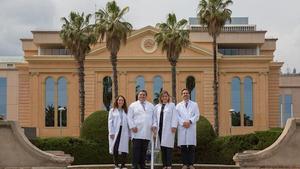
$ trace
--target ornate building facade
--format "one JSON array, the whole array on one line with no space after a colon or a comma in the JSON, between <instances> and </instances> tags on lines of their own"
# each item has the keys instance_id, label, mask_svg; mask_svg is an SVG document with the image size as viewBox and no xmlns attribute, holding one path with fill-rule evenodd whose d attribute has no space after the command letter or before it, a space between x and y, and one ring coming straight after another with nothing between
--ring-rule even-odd
<instances>
[{"instance_id":1,"label":"ornate building facade","mask_svg":"<svg viewBox=\"0 0 300 169\"><path fill-rule=\"evenodd\" d=\"M265 38L266 31L257 31L255 25L248 25L249 21L226 25L222 33L217 40L218 44L219 98L219 122L221 135L241 134L280 126L279 97L279 77L282 64L273 60L276 47L276 39ZM44 137L64 135L65 136L78 136L80 126L77 66L75 60L64 47L59 36L59 31L32 31L33 39L21 39L24 53L25 62L17 65L19 72L19 120L21 127L35 129L37 136ZM122 46L118 54L118 66L117 64L119 87L119 93L125 96L129 103L134 101L137 89L146 89L148 93L148 100L156 103L158 94L162 88L171 93L171 67L164 54L156 44L154 40L154 35L158 30L151 26L147 26L138 30L133 31L127 40L126 46ZM180 102L180 90L187 87L191 90L191 99L199 104L201 115L205 116L213 125L214 121L213 106L213 72L212 39L202 27L193 23L190 18L190 36L191 44L181 53L177 66L177 97ZM112 69L109 57L110 55L103 42L92 47L92 51L86 56L85 67L85 89L86 101L85 117L97 110L109 108L112 96ZM64 107L65 111L59 111L60 107Z\"/></svg>"}]
</instances>

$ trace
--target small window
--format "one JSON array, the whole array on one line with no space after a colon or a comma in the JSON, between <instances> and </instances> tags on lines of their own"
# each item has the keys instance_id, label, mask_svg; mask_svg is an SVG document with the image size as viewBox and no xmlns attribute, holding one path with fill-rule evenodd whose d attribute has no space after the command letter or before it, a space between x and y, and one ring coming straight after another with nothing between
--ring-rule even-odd
<instances>
[{"instance_id":1,"label":"small window","mask_svg":"<svg viewBox=\"0 0 300 169\"><path fill-rule=\"evenodd\" d=\"M196 101L196 97L195 84L196 86L195 78L192 76L188 76L186 80L186 87L190 92L190 100L195 101Z\"/></svg>"},{"instance_id":2,"label":"small window","mask_svg":"<svg viewBox=\"0 0 300 169\"><path fill-rule=\"evenodd\" d=\"M141 90L145 89L145 81L143 76L138 76L136 79L136 84L135 88L136 96L136 101L137 99L137 93Z\"/></svg>"},{"instance_id":3,"label":"small window","mask_svg":"<svg viewBox=\"0 0 300 169\"><path fill-rule=\"evenodd\" d=\"M106 75L103 79L103 103L107 111L109 111L111 106L112 100L112 81L111 77L107 76Z\"/></svg>"},{"instance_id":4,"label":"small window","mask_svg":"<svg viewBox=\"0 0 300 169\"><path fill-rule=\"evenodd\" d=\"M159 102L159 97L161 92L163 88L163 81L161 77L159 76L155 76L153 80L153 101L154 105L158 104Z\"/></svg>"},{"instance_id":5,"label":"small window","mask_svg":"<svg viewBox=\"0 0 300 169\"><path fill-rule=\"evenodd\" d=\"M4 117L5 119L7 115L7 78L3 77L0 77L0 115Z\"/></svg>"}]
</instances>

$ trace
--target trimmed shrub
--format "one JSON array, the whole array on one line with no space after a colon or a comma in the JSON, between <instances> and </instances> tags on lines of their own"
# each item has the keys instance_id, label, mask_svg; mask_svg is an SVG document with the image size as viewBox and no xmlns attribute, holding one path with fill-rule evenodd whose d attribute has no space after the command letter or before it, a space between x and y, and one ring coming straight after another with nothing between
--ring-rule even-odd
<instances>
[{"instance_id":1,"label":"trimmed shrub","mask_svg":"<svg viewBox=\"0 0 300 169\"><path fill-rule=\"evenodd\" d=\"M97 143L99 145L98 149L100 150L100 154L102 159L100 163L112 163L112 157L109 153L108 133L108 112L106 111L96 111L87 117L82 125L81 131L80 134L80 138L93 141Z\"/></svg>"},{"instance_id":2,"label":"trimmed shrub","mask_svg":"<svg viewBox=\"0 0 300 169\"><path fill-rule=\"evenodd\" d=\"M215 140L216 136L212 126L208 120L203 116L202 115L197 123L197 142L196 153L195 162L198 163L210 163L210 157L212 153L211 148L212 142Z\"/></svg>"},{"instance_id":3,"label":"trimmed shrub","mask_svg":"<svg viewBox=\"0 0 300 169\"><path fill-rule=\"evenodd\" d=\"M51 150L59 150L71 155L74 157L74 162L71 164L94 164L99 163L103 161L103 157L101 156L100 155L100 149L99 145L95 142L87 140L76 138L66 137L62 137L64 138L39 138L31 140L32 143L36 146L42 150L46 151Z\"/></svg>"},{"instance_id":4,"label":"trimmed shrub","mask_svg":"<svg viewBox=\"0 0 300 169\"><path fill-rule=\"evenodd\" d=\"M83 123L81 128L80 137L81 138L89 140L92 140L99 143L102 142L102 143L107 142L108 145L108 112L106 111L96 111L87 117Z\"/></svg>"}]
</instances>

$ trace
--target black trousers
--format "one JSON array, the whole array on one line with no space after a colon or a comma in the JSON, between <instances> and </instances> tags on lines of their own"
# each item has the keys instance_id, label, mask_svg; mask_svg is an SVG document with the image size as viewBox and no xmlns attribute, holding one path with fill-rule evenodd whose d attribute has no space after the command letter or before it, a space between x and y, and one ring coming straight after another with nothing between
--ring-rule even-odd
<instances>
[{"instance_id":1,"label":"black trousers","mask_svg":"<svg viewBox=\"0 0 300 169\"><path fill-rule=\"evenodd\" d=\"M146 154L149 142L149 140L143 139L132 139L132 154L133 152L132 159L132 168L135 169L139 169L137 168L144 169L145 169L145 164Z\"/></svg>"},{"instance_id":2,"label":"black trousers","mask_svg":"<svg viewBox=\"0 0 300 169\"><path fill-rule=\"evenodd\" d=\"M189 166L194 164L195 154L195 146L193 145L181 145L181 154L183 165Z\"/></svg>"},{"instance_id":3,"label":"black trousers","mask_svg":"<svg viewBox=\"0 0 300 169\"><path fill-rule=\"evenodd\" d=\"M127 157L127 153L123 152L122 151L120 155L119 152L119 150L118 152L120 142L122 127L123 126L120 126L116 141L114 145L113 154L114 162L115 166L119 166L117 165L121 164L121 167L124 167L126 162Z\"/></svg>"},{"instance_id":4,"label":"black trousers","mask_svg":"<svg viewBox=\"0 0 300 169\"><path fill-rule=\"evenodd\" d=\"M172 165L172 152L173 148L172 148L161 146L161 150L162 158L163 167L171 167Z\"/></svg>"}]
</instances>

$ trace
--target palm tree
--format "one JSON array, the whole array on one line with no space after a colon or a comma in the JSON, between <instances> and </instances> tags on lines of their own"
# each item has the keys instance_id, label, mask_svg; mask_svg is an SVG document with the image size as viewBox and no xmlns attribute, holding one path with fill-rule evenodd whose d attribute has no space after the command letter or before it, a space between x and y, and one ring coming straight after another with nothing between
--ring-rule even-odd
<instances>
[{"instance_id":1,"label":"palm tree","mask_svg":"<svg viewBox=\"0 0 300 169\"><path fill-rule=\"evenodd\" d=\"M159 23L155 26L159 28L159 32L155 34L155 41L160 45L163 52L166 51L166 54L167 58L171 65L172 79L172 91L173 101L176 105L177 100L176 97L176 66L179 56L182 51L182 49L186 47L190 44L189 37L189 30L184 29L187 24L187 20L185 19L181 19L181 20L177 22L176 14L172 13L168 13L167 19L165 23Z\"/></svg>"},{"instance_id":2,"label":"palm tree","mask_svg":"<svg viewBox=\"0 0 300 169\"><path fill-rule=\"evenodd\" d=\"M85 76L84 71L84 66L85 58L86 54L90 52L91 48L89 47L97 42L97 37L94 32L93 26L91 26L89 22L90 22L91 14L89 14L85 16L84 13L71 12L69 16L69 20L64 17L62 19L63 22L62 29L60 32L60 36L62 39L64 45L69 49L71 53L75 58L78 64L79 87L80 109L80 119L81 125L84 122L85 103L84 76Z\"/></svg>"},{"instance_id":3,"label":"palm tree","mask_svg":"<svg viewBox=\"0 0 300 169\"><path fill-rule=\"evenodd\" d=\"M200 23L208 28L208 31L209 35L213 38L213 66L214 82L213 86L214 94L214 111L215 119L214 128L217 136L219 132L219 128L218 123L219 123L218 116L218 79L217 74L218 76L217 65L217 43L216 41L218 36L220 35L222 27L224 27L224 26L227 20L231 21L231 17L232 11L226 7L233 3L232 0L201 0L199 4L199 9L198 16L200 20Z\"/></svg>"},{"instance_id":4,"label":"palm tree","mask_svg":"<svg viewBox=\"0 0 300 169\"><path fill-rule=\"evenodd\" d=\"M132 26L129 22L123 21L123 16L129 11L129 7L126 7L121 10L114 0L106 4L106 8L102 10L101 8L97 13L96 11L96 31L100 36L101 40L103 40L105 36L106 40L106 47L110 52L110 58L112 65L113 72L114 94L116 96L118 96L118 89L117 68L117 55L120 49L121 44L121 40L125 45L126 43L127 37L132 30Z\"/></svg>"}]
</instances>

